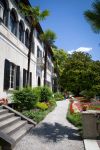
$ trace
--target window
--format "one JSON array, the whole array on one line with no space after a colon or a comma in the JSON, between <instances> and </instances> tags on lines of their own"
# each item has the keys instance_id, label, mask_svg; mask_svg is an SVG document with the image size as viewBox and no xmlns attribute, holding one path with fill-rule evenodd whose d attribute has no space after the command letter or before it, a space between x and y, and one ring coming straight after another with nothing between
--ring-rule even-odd
<instances>
[{"instance_id":1,"label":"window","mask_svg":"<svg viewBox=\"0 0 100 150\"><path fill-rule=\"evenodd\" d=\"M15 83L16 75L16 66L12 63L11 62L10 69L10 84L9 88L15 88L16 87Z\"/></svg>"},{"instance_id":2,"label":"window","mask_svg":"<svg viewBox=\"0 0 100 150\"><path fill-rule=\"evenodd\" d=\"M37 49L37 58L43 57L42 56L42 52L39 48L38 46Z\"/></svg>"},{"instance_id":3,"label":"window","mask_svg":"<svg viewBox=\"0 0 100 150\"><path fill-rule=\"evenodd\" d=\"M48 70L51 72L52 71L52 67L50 62L49 61L47 62Z\"/></svg>"},{"instance_id":4,"label":"window","mask_svg":"<svg viewBox=\"0 0 100 150\"><path fill-rule=\"evenodd\" d=\"M20 84L20 66L18 66L14 64L8 60L6 58L5 62L4 73L4 90L13 89L18 89Z\"/></svg>"},{"instance_id":5,"label":"window","mask_svg":"<svg viewBox=\"0 0 100 150\"><path fill-rule=\"evenodd\" d=\"M23 87L26 87L27 85L27 70L25 69L23 69ZM30 72L30 88L32 85L32 72Z\"/></svg>"},{"instance_id":6,"label":"window","mask_svg":"<svg viewBox=\"0 0 100 150\"><path fill-rule=\"evenodd\" d=\"M12 9L10 16L10 29L12 33L16 36L17 34L17 22L14 11Z\"/></svg>"},{"instance_id":7,"label":"window","mask_svg":"<svg viewBox=\"0 0 100 150\"><path fill-rule=\"evenodd\" d=\"M39 32L37 30L37 37L38 41L42 44L42 41L41 41Z\"/></svg>"},{"instance_id":8,"label":"window","mask_svg":"<svg viewBox=\"0 0 100 150\"><path fill-rule=\"evenodd\" d=\"M8 14L7 5L5 0L0 0L0 18L2 18L5 25L7 26Z\"/></svg>"},{"instance_id":9,"label":"window","mask_svg":"<svg viewBox=\"0 0 100 150\"><path fill-rule=\"evenodd\" d=\"M20 21L19 26L19 39L23 44L24 42L24 30L22 21Z\"/></svg>"},{"instance_id":10,"label":"window","mask_svg":"<svg viewBox=\"0 0 100 150\"><path fill-rule=\"evenodd\" d=\"M28 49L29 47L29 33L28 28L25 32L25 44Z\"/></svg>"}]
</instances>

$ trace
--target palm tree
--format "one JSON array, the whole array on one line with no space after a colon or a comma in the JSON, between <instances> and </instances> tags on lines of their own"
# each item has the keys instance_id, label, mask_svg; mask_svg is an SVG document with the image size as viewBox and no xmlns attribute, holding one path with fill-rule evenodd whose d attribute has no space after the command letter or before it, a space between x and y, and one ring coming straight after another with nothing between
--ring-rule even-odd
<instances>
[{"instance_id":1,"label":"palm tree","mask_svg":"<svg viewBox=\"0 0 100 150\"><path fill-rule=\"evenodd\" d=\"M47 59L48 49L51 49L49 48L54 47L54 43L56 38L56 34L52 31L49 29L47 30L42 34L40 36L41 39L44 43L45 47L45 51L44 64L44 87L46 85L46 81L47 71Z\"/></svg>"},{"instance_id":2,"label":"palm tree","mask_svg":"<svg viewBox=\"0 0 100 150\"><path fill-rule=\"evenodd\" d=\"M93 10L89 10L85 11L85 13L84 14L87 20L87 22L88 20L91 25L94 32L99 33L100 31L100 0L97 0L92 4Z\"/></svg>"},{"instance_id":3,"label":"palm tree","mask_svg":"<svg viewBox=\"0 0 100 150\"><path fill-rule=\"evenodd\" d=\"M30 74L29 76L30 72L30 65L31 55L33 44L33 35L34 29L40 21L44 20L49 14L49 11L48 10L40 11L40 8L38 6L34 7L29 6L22 3L20 3L20 9L22 14L26 16L24 17L27 17L31 19L30 26L30 30L29 45L28 57L27 72L27 85L25 86L29 86Z\"/></svg>"}]
</instances>

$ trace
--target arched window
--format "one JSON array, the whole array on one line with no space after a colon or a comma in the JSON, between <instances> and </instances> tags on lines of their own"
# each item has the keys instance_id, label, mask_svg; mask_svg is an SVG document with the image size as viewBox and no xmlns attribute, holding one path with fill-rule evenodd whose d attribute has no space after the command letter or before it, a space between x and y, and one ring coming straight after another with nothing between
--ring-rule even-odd
<instances>
[{"instance_id":1,"label":"arched window","mask_svg":"<svg viewBox=\"0 0 100 150\"><path fill-rule=\"evenodd\" d=\"M17 36L17 20L16 15L14 10L12 10L10 14L10 29L12 33L16 36Z\"/></svg>"},{"instance_id":2,"label":"arched window","mask_svg":"<svg viewBox=\"0 0 100 150\"><path fill-rule=\"evenodd\" d=\"M3 10L3 21L6 26L7 26L8 18L8 4L6 0L0 0L0 4L3 8L4 12Z\"/></svg>"},{"instance_id":3,"label":"arched window","mask_svg":"<svg viewBox=\"0 0 100 150\"><path fill-rule=\"evenodd\" d=\"M29 31L30 30L26 29L25 34L25 44L28 49L29 46Z\"/></svg>"},{"instance_id":4,"label":"arched window","mask_svg":"<svg viewBox=\"0 0 100 150\"><path fill-rule=\"evenodd\" d=\"M19 26L19 39L23 44L24 42L24 26L22 21L20 21Z\"/></svg>"}]
</instances>

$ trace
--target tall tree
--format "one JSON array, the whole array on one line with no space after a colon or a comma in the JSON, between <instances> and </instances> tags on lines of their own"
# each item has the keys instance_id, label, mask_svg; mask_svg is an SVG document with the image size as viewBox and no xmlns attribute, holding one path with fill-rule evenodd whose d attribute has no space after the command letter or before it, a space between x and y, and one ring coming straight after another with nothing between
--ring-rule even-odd
<instances>
[{"instance_id":1,"label":"tall tree","mask_svg":"<svg viewBox=\"0 0 100 150\"><path fill-rule=\"evenodd\" d=\"M66 53L63 49L53 48L53 52L55 60L54 58L54 67L56 71L57 75L57 89L59 92L61 86L62 89L63 85L62 87L61 77L63 73L67 59L68 56L67 51Z\"/></svg>"},{"instance_id":2,"label":"tall tree","mask_svg":"<svg viewBox=\"0 0 100 150\"><path fill-rule=\"evenodd\" d=\"M46 81L47 71L47 60L48 48L51 47L49 48L54 47L54 43L56 38L56 34L52 31L49 29L44 32L44 33L40 35L40 37L42 40L43 42L44 40L45 47L45 51L44 64L44 87L46 85Z\"/></svg>"},{"instance_id":3,"label":"tall tree","mask_svg":"<svg viewBox=\"0 0 100 150\"><path fill-rule=\"evenodd\" d=\"M100 0L95 0L95 2L93 2L92 6L93 10L89 10L85 11L85 13L84 14L87 20L87 22L88 20L91 25L93 30L95 30L93 31L97 33L100 32Z\"/></svg>"},{"instance_id":4,"label":"tall tree","mask_svg":"<svg viewBox=\"0 0 100 150\"><path fill-rule=\"evenodd\" d=\"M64 88L69 91L72 91L74 94L79 95L79 93L83 90L89 90L92 86L94 84L95 72L92 71L92 63L91 56L89 54L81 52L74 52L74 53L68 56L66 63L64 66L64 70L61 77L61 80Z\"/></svg>"},{"instance_id":5,"label":"tall tree","mask_svg":"<svg viewBox=\"0 0 100 150\"><path fill-rule=\"evenodd\" d=\"M24 4L25 3L20 3L20 7L21 13L23 13L25 16L30 18L31 19L30 24L30 30L29 45L28 58L27 73L27 86L29 86L30 80L29 82L30 78L30 65L31 55L33 43L33 35L34 29L40 21L44 20L49 14L49 11L48 10L40 11L40 8L38 6L34 7L29 6Z\"/></svg>"}]
</instances>

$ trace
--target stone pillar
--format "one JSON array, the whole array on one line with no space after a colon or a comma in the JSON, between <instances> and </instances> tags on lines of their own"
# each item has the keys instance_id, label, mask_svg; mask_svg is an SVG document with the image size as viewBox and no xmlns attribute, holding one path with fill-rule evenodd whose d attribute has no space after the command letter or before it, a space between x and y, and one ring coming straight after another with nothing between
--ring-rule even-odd
<instances>
[{"instance_id":1,"label":"stone pillar","mask_svg":"<svg viewBox=\"0 0 100 150\"><path fill-rule=\"evenodd\" d=\"M82 117L83 131L83 137L87 139L96 139L98 135L97 128L97 122L96 124L97 120L96 115L96 111L89 110L87 111L82 112Z\"/></svg>"}]
</instances>

